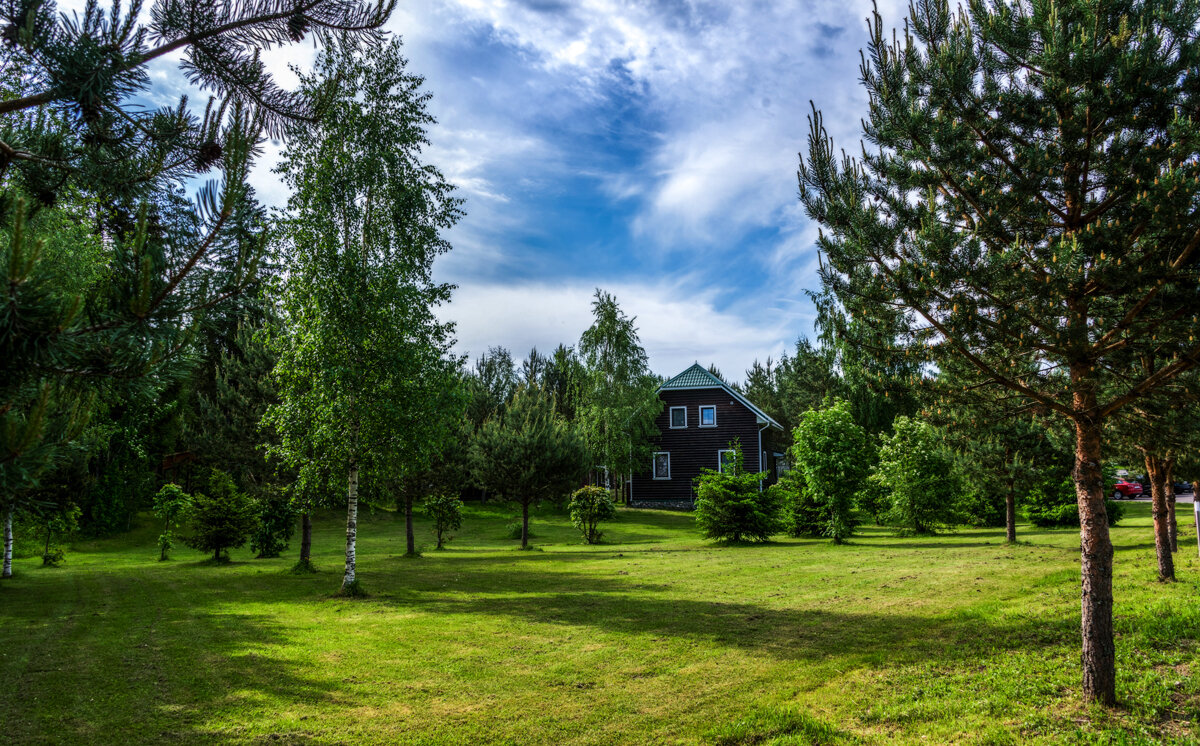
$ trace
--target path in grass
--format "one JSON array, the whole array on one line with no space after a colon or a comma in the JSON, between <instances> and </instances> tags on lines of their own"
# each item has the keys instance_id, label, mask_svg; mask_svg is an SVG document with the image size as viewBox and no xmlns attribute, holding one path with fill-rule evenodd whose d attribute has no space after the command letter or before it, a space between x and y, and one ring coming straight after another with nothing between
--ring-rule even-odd
<instances>
[{"instance_id":1,"label":"path in grass","mask_svg":"<svg viewBox=\"0 0 1200 746\"><path fill-rule=\"evenodd\" d=\"M520 553L504 535L509 512L475 506L449 550L405 560L403 522L384 512L360 521L359 574L372 597L353 601L331 597L340 579L343 528L335 514L319 520L313 543L320 575L298 576L285 572L294 559L252 560L248 551L235 552L233 565L213 568L185 549L168 563L155 562L154 527L76 547L62 569L42 569L30 558L16 562L17 577L0 587L0 741L19 743L774 743L919 741L925 743L1196 742L1200 709L1197 643L1200 630L1200 569L1190 528L1183 535L1176 585L1156 584L1148 509L1131 504L1126 524L1114 530L1120 710L1111 713L1080 705L1078 693L1078 533L1021 528L1024 544L1005 546L1001 528L903 540L874 527L843 548L813 540L787 540L765 546L719 547L701 541L688 514L627 510L607 530L608 545L583 547L563 515L545 514L534 520L537 550Z\"/></svg>"}]
</instances>

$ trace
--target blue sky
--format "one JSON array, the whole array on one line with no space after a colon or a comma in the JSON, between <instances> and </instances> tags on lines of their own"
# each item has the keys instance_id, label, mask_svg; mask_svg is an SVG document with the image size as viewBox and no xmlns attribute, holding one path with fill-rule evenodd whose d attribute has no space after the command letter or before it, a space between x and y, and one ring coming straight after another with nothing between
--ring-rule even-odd
<instances>
[{"instance_id":1,"label":"blue sky","mask_svg":"<svg viewBox=\"0 0 1200 746\"><path fill-rule=\"evenodd\" d=\"M623 309L635 316L654 371L671 376L697 359L738 380L755 358L777 357L801 335L811 335L813 310L803 291L817 286L816 228L806 219L796 196L797 152L805 150L810 99L818 104L838 145L855 151L866 100L857 77L870 3L864 0L751 2L577 0L403 0L388 27L403 37L411 71L425 76L438 123L427 156L459 187L467 215L450 235L455 249L436 264L437 278L460 286L443 316L457 322L458 351L476 356L490 345L505 345L520 359L534 345L545 352L561 342L573 344L590 321L590 297L597 286L615 293ZM280 205L287 196L269 170L279 150L270 146L253 179L262 198ZM267 62L286 86L293 81L287 63L305 64L314 54L310 45L273 51ZM880 3L887 25L902 24L902 5Z\"/></svg>"}]
</instances>

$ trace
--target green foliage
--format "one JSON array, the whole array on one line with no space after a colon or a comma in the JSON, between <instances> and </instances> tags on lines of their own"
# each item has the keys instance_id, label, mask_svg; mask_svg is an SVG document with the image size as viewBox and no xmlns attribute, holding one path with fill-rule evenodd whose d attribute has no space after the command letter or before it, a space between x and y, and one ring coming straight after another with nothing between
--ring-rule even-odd
<instances>
[{"instance_id":1,"label":"green foliage","mask_svg":"<svg viewBox=\"0 0 1200 746\"><path fill-rule=\"evenodd\" d=\"M657 394L658 380L649 372L647 356L640 343L634 319L625 315L612 295L597 288L592 306L594 322L581 336L578 348L585 370L578 420L595 466L605 467L614 484L622 484L621 476L648 469L658 432L655 422L664 404Z\"/></svg>"},{"instance_id":2,"label":"green foliage","mask_svg":"<svg viewBox=\"0 0 1200 746\"><path fill-rule=\"evenodd\" d=\"M524 525L527 521L529 506L543 501L561 498L580 482L587 470L588 449L575 428L558 415L554 395L543 389L521 387L504 412L484 423L473 440L471 447L473 470L477 483L521 507ZM522 535L522 548L527 546L528 535Z\"/></svg>"},{"instance_id":3,"label":"green foliage","mask_svg":"<svg viewBox=\"0 0 1200 746\"><path fill-rule=\"evenodd\" d=\"M696 479L695 521L707 539L731 542L751 541L756 542L766 541L784 528L780 517L779 492L760 489L760 482L766 477L765 473L746 473L740 442L734 441L728 445L733 454L721 471L706 469Z\"/></svg>"},{"instance_id":4,"label":"green foliage","mask_svg":"<svg viewBox=\"0 0 1200 746\"><path fill-rule=\"evenodd\" d=\"M960 481L954 456L945 445L942 434L928 423L902 416L894 421L894 435L882 435L878 463L870 478L889 492L891 507L884 516L887 522L909 532L927 534L959 522L960 516L957 504L960 488Z\"/></svg>"},{"instance_id":5,"label":"green foliage","mask_svg":"<svg viewBox=\"0 0 1200 746\"><path fill-rule=\"evenodd\" d=\"M194 493L185 514L185 520L188 532L183 542L188 546L206 553L212 553L218 563L228 560L228 549L243 546L257 527L256 506L249 496L238 490L232 479L227 473L213 469L209 474L205 493Z\"/></svg>"},{"instance_id":6,"label":"green foliage","mask_svg":"<svg viewBox=\"0 0 1200 746\"><path fill-rule=\"evenodd\" d=\"M821 534L840 544L852 535L857 524L854 512L855 498L870 468L871 451L865 430L855 422L848 402L839 400L823 409L810 410L803 415L794 431L791 452L794 469L799 472L805 503L817 506L820 512Z\"/></svg>"},{"instance_id":7,"label":"green foliage","mask_svg":"<svg viewBox=\"0 0 1200 746\"><path fill-rule=\"evenodd\" d=\"M172 483L167 483L155 494L153 511L156 516L163 521L163 532L159 535L158 542L160 553L160 561L168 559L170 550L174 548L176 539L175 531L179 526L180 520L187 511L191 503L191 497L177 485Z\"/></svg>"},{"instance_id":8,"label":"green foliage","mask_svg":"<svg viewBox=\"0 0 1200 746\"><path fill-rule=\"evenodd\" d=\"M250 546L258 558L267 558L278 557L285 551L294 532L297 518L299 514L293 502L283 489L274 485L266 485L258 491L255 500L256 524L250 539Z\"/></svg>"},{"instance_id":9,"label":"green foliage","mask_svg":"<svg viewBox=\"0 0 1200 746\"><path fill-rule=\"evenodd\" d=\"M1078 528L1080 524L1077 493L1073 478L1069 476L1056 481L1049 479L1034 483L1023 495L1023 511L1027 519L1035 526L1047 528ZM1113 500L1106 500L1105 503L1109 526L1116 526L1126 513L1122 504ZM1103 468L1106 485L1114 484L1116 468L1106 463Z\"/></svg>"},{"instance_id":10,"label":"green foliage","mask_svg":"<svg viewBox=\"0 0 1200 746\"><path fill-rule=\"evenodd\" d=\"M812 493L805 489L803 475L794 469L787 472L774 484L767 489L773 493L772 499L782 506L783 525L787 532L793 537L812 536L822 536L828 524L822 505L812 499Z\"/></svg>"},{"instance_id":11,"label":"green foliage","mask_svg":"<svg viewBox=\"0 0 1200 746\"><path fill-rule=\"evenodd\" d=\"M519 519L505 525L503 536L508 539L520 540L523 536L523 521ZM527 539L537 538L538 535L530 529L525 535Z\"/></svg>"},{"instance_id":12,"label":"green foliage","mask_svg":"<svg viewBox=\"0 0 1200 746\"><path fill-rule=\"evenodd\" d=\"M65 548L54 542L76 531L78 527L78 520L81 512L78 506L69 504L42 511L41 519L42 529L44 533L44 544L42 554L43 566L56 567L62 563L65 557Z\"/></svg>"},{"instance_id":13,"label":"green foliage","mask_svg":"<svg viewBox=\"0 0 1200 746\"><path fill-rule=\"evenodd\" d=\"M462 501L458 496L449 494L436 493L425 498L423 506L425 512L433 522L433 530L437 539L436 549L441 550L452 537L449 532L461 529L463 520L462 510L464 506Z\"/></svg>"},{"instance_id":14,"label":"green foliage","mask_svg":"<svg viewBox=\"0 0 1200 746\"><path fill-rule=\"evenodd\" d=\"M617 514L616 504L610 490L598 486L590 485L581 488L572 493L568 508L572 524L582 532L585 544L599 544L604 533L599 530L599 524L604 521L610 521L616 518Z\"/></svg>"}]
</instances>

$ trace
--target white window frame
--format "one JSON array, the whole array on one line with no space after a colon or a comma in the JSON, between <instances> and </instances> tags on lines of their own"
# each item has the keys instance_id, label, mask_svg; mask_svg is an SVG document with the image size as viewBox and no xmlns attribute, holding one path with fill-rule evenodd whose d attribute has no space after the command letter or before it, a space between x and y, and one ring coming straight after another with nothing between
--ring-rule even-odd
<instances>
[{"instance_id":1,"label":"white window frame","mask_svg":"<svg viewBox=\"0 0 1200 746\"><path fill-rule=\"evenodd\" d=\"M717 456L718 454L718 472L723 473L724 461L723 454L728 453L736 453L735 449L718 449Z\"/></svg>"},{"instance_id":2,"label":"white window frame","mask_svg":"<svg viewBox=\"0 0 1200 746\"><path fill-rule=\"evenodd\" d=\"M670 452L666 451L653 452L652 459L652 480L666 481L671 479L671 475ZM660 455L666 455L667 459L667 475L664 477L657 474L657 457Z\"/></svg>"},{"instance_id":3,"label":"white window frame","mask_svg":"<svg viewBox=\"0 0 1200 746\"><path fill-rule=\"evenodd\" d=\"M687 414L687 406L673 406L669 408L669 429L686 429L688 425L687 424L688 419ZM684 414L684 425L675 425L674 422L673 413L677 410L682 410Z\"/></svg>"},{"instance_id":4,"label":"white window frame","mask_svg":"<svg viewBox=\"0 0 1200 746\"><path fill-rule=\"evenodd\" d=\"M716 405L699 405L698 410L699 415L698 420L698 427L709 427L713 428L717 427L717 409ZM704 424L703 413L705 409L711 409L713 414L713 420L712 424Z\"/></svg>"}]
</instances>

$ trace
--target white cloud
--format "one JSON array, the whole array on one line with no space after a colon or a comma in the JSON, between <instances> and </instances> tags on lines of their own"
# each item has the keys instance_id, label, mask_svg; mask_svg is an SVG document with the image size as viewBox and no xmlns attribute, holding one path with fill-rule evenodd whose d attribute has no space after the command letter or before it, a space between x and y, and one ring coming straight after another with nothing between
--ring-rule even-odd
<instances>
[{"instance_id":1,"label":"white cloud","mask_svg":"<svg viewBox=\"0 0 1200 746\"><path fill-rule=\"evenodd\" d=\"M615 295L623 311L634 318L654 372L672 376L694 362L717 365L726 376L739 381L753 360L779 356L784 350L792 317L769 312L754 301L721 310L712 292L700 290L689 276L659 283L605 282L597 284ZM441 315L457 322L458 352L474 358L494 344L509 348L516 359L522 359L533 346L546 353L560 344L575 345L583 331L592 323L591 306L595 285L538 281L525 283L468 283L460 287Z\"/></svg>"}]
</instances>

